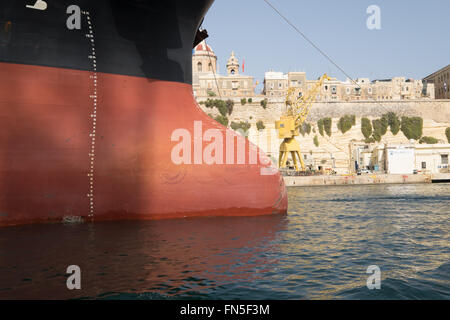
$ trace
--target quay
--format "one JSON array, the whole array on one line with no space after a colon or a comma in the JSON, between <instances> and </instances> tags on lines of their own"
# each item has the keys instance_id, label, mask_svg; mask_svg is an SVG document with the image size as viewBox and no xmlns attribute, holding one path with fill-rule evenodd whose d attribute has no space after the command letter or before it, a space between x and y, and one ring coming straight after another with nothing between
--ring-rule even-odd
<instances>
[{"instance_id":1,"label":"quay","mask_svg":"<svg viewBox=\"0 0 450 320\"><path fill-rule=\"evenodd\" d=\"M382 184L410 184L433 183L446 183L450 182L450 174L398 174L400 175L392 174L368 174L366 175L331 175L309 176L285 176L284 179L286 186L291 187L317 186L334 185L359 185Z\"/></svg>"}]
</instances>

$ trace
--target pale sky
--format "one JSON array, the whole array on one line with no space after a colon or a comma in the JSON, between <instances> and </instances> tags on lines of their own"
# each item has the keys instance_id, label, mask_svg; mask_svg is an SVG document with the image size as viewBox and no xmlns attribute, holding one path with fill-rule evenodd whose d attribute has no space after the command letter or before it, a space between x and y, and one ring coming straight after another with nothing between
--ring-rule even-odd
<instances>
[{"instance_id":1,"label":"pale sky","mask_svg":"<svg viewBox=\"0 0 450 320\"><path fill-rule=\"evenodd\" d=\"M399 76L421 79L450 63L450 1L446 0L333 0L311 1L289 0L270 0L280 11L353 78L366 77L372 79L384 79ZM314 79L326 72L331 76L345 81L346 76L330 63L288 25L262 0L216 0L206 17L203 26L208 30L210 37L207 41L219 57L219 73L226 74L226 62L233 49L241 64L245 57L245 73L253 76L261 83L266 71L306 71L308 79ZM368 30L366 22L369 16L366 12L369 5L378 5L381 10L381 30Z\"/></svg>"}]
</instances>

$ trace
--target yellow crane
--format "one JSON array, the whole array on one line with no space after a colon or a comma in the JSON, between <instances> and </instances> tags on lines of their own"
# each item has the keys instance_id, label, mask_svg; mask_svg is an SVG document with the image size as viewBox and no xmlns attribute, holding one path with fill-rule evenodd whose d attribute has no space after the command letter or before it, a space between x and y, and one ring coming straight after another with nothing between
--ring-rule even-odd
<instances>
[{"instance_id":1,"label":"yellow crane","mask_svg":"<svg viewBox=\"0 0 450 320\"><path fill-rule=\"evenodd\" d=\"M300 135L300 128L305 121L310 111L310 108L320 89L326 80L332 80L327 74L324 74L317 82L313 88L304 95L301 95L299 89L291 86L288 90L285 103L286 103L287 109L286 113L275 123L279 138L284 140L280 147L279 160L279 168L285 168L289 153L291 153L292 158L296 171L300 171L298 164L299 161L303 172L306 170L303 159L302 160L300 146L295 137Z\"/></svg>"}]
</instances>

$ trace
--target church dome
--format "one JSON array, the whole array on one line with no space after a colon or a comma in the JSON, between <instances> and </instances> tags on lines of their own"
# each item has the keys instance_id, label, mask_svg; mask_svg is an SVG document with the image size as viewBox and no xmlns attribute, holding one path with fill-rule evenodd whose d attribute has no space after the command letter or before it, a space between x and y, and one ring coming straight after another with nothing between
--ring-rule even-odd
<instances>
[{"instance_id":1,"label":"church dome","mask_svg":"<svg viewBox=\"0 0 450 320\"><path fill-rule=\"evenodd\" d=\"M197 45L194 49L194 54L210 54L215 55L214 52L210 46L205 43L205 41L202 41L201 43Z\"/></svg>"}]
</instances>

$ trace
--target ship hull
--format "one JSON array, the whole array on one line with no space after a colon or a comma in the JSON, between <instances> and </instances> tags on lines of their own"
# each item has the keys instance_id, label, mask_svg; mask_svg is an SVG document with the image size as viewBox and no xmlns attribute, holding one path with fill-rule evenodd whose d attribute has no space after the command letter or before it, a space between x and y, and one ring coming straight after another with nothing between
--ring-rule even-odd
<instances>
[{"instance_id":1,"label":"ship hull","mask_svg":"<svg viewBox=\"0 0 450 320\"><path fill-rule=\"evenodd\" d=\"M48 222L135 219L154 219L209 216L248 216L286 213L287 207L286 189L281 177L264 154L247 140L212 120L198 107L192 94L191 79L191 45L199 23L212 1L191 1L172 0L163 8L155 1L101 1L95 2L77 1L90 9L83 12L84 28L75 36L65 29L58 38L40 30L32 32L32 27L43 18L40 13L15 7L6 1L1 1L0 23L4 24L0 47L0 226ZM143 27L142 23L127 25L131 21L147 21L149 14L152 19L169 20L184 28L169 28L177 35L164 34L152 24ZM57 19L66 2L60 0L55 8L49 3L48 15L55 15L56 23L62 22ZM133 33L138 26L143 28L144 38L151 36L148 45L144 46L141 38ZM61 52L53 59L46 46L52 47L56 42ZM211 133L220 141L212 153L207 151L212 142ZM251 159L255 150L259 154L256 162ZM46 25L45 31L52 30L52 26ZM75 54L67 48L77 48ZM211 162L208 155L216 160Z\"/></svg>"},{"instance_id":2,"label":"ship hull","mask_svg":"<svg viewBox=\"0 0 450 320\"><path fill-rule=\"evenodd\" d=\"M263 168L270 169L270 164L249 164L250 148L254 148L246 139L229 131L203 113L194 100L191 86L187 84L127 76L98 73L99 92L97 113L93 113L91 92L93 87L90 72L46 67L0 63L0 74L10 75L0 78L0 225L58 221L69 218L80 217L84 220L153 219L206 216L245 216L286 213L286 189L279 174L264 174ZM224 144L222 164L195 163L194 138L200 134L194 130L195 124L201 124L200 140L210 128L221 133L224 142L231 133L234 140L232 148L227 150ZM175 132L180 129L189 132L191 158L184 163L173 162L173 155L179 141L172 141ZM239 148L245 142L245 164L237 164ZM231 153L234 163L226 163L226 156ZM202 145L202 156L208 143Z\"/></svg>"}]
</instances>

